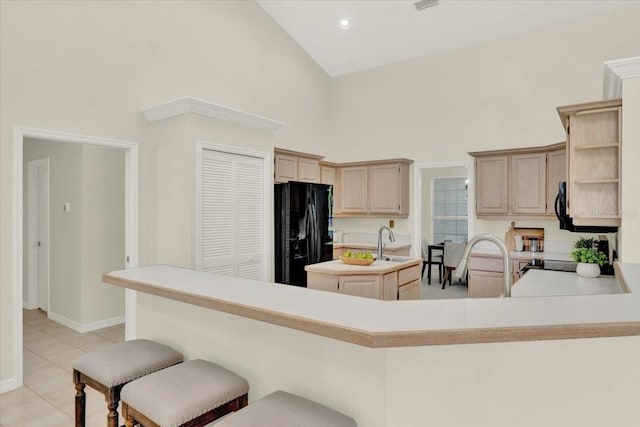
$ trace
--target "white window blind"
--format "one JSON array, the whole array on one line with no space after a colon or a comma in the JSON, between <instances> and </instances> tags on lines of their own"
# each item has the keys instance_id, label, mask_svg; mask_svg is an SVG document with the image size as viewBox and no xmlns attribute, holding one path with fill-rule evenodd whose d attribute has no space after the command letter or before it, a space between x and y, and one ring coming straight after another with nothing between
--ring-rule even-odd
<instances>
[{"instance_id":1,"label":"white window blind","mask_svg":"<svg viewBox=\"0 0 640 427\"><path fill-rule=\"evenodd\" d=\"M264 260L264 170L263 159L213 150L204 149L202 153L201 169L200 244L200 265L202 270L239 277L266 280Z\"/></svg>"},{"instance_id":2,"label":"white window blind","mask_svg":"<svg viewBox=\"0 0 640 427\"><path fill-rule=\"evenodd\" d=\"M443 177L443 178L433 178L433 192L432 196L433 204L432 220L433 232L433 241L438 243L446 241L459 242L466 242L468 238L468 208L467 177Z\"/></svg>"}]
</instances>

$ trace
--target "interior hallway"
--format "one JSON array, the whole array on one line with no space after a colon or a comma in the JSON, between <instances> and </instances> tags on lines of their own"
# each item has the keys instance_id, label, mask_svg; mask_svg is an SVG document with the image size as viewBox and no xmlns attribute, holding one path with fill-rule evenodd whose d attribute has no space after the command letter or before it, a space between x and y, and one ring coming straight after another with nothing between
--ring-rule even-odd
<instances>
[{"instance_id":1,"label":"interior hallway","mask_svg":"<svg viewBox=\"0 0 640 427\"><path fill-rule=\"evenodd\" d=\"M24 364L24 387L0 395L0 427L68 427L74 425L75 403L75 388L73 383L71 361L80 355L124 340L124 324L87 333L79 333L47 318L42 310L23 310ZM87 427L103 427L106 423L107 410L104 396L87 386L85 389L87 394Z\"/></svg>"}]
</instances>

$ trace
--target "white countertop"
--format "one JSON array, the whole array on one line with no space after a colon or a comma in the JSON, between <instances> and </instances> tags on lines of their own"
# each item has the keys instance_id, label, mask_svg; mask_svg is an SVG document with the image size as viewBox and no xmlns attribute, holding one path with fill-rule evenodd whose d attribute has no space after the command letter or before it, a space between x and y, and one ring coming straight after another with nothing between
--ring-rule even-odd
<instances>
[{"instance_id":1,"label":"white countertop","mask_svg":"<svg viewBox=\"0 0 640 427\"><path fill-rule=\"evenodd\" d=\"M157 265L127 270L115 271L103 277L105 282L143 291L196 304L233 313L249 312L244 316L353 342L358 340L335 335L331 332L316 332L313 325L321 325L325 329L339 329L349 331L353 335L365 335L373 340L371 346L401 346L408 342L439 343L437 336L448 330L453 338L449 343L509 341L512 335L502 333L502 328L522 334L523 330L534 336L545 326L574 326L579 333L557 333L558 338L589 336L610 336L640 333L640 264L620 264L618 270L630 292L612 295L596 295L469 299L439 300L382 301L253 280L236 278L163 265ZM284 319L295 319L298 326L288 326ZM557 336L552 333L543 339L553 339ZM493 334L501 335L496 338L487 338ZM537 282L535 273L530 280ZM622 327L626 332L617 332ZM585 330L584 325L593 326ZM558 328L546 328L554 331Z\"/></svg>"},{"instance_id":2,"label":"white countertop","mask_svg":"<svg viewBox=\"0 0 640 427\"><path fill-rule=\"evenodd\" d=\"M395 262L379 260L375 260L372 264L366 266L346 264L339 260L334 260L305 266L305 270L309 272L346 275L355 274L383 274L404 268L414 265L420 264L422 260L417 258L402 262Z\"/></svg>"},{"instance_id":3,"label":"white countertop","mask_svg":"<svg viewBox=\"0 0 640 427\"><path fill-rule=\"evenodd\" d=\"M542 270L529 270L515 283L511 289L511 297L562 296L597 295L618 294L622 293L622 289L614 276L610 276L602 275L597 278L583 278L572 272L566 272Z\"/></svg>"}]
</instances>

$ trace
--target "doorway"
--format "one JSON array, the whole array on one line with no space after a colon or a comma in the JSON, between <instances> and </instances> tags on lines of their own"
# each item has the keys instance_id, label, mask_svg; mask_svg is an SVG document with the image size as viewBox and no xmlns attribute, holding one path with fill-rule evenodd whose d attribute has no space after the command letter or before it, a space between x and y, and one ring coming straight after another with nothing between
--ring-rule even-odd
<instances>
[{"instance_id":1,"label":"doorway","mask_svg":"<svg viewBox=\"0 0 640 427\"><path fill-rule=\"evenodd\" d=\"M474 216L470 207L475 205L474 185L472 181L473 174L473 162L454 162L450 163L416 165L414 172L414 198L415 202L414 211L414 234L413 243L416 249L415 255L422 258L426 261L428 257L428 249L422 250L423 246L432 245L432 261L438 256L443 256L443 242L447 241L465 243L468 237L474 235ZM458 291L455 286L447 286L445 290L441 289L439 275L440 266L434 263L425 267L432 269L431 273L432 283L428 284L429 271L425 270L423 275L422 298L458 298L466 296L466 289ZM441 257L435 261L444 261Z\"/></svg>"},{"instance_id":2,"label":"doorway","mask_svg":"<svg viewBox=\"0 0 640 427\"><path fill-rule=\"evenodd\" d=\"M138 266L138 165L139 151L138 144L134 142L30 128L16 127L14 131L13 186L13 228L16 232L13 241L13 309L11 314L13 329L13 356L15 371L14 377L3 385L3 391L20 387L23 383L23 304L26 299L24 294L25 290L23 286L25 273L23 268L24 256L23 249L28 240L24 235L24 212L27 208L24 204L24 192L25 168L23 164L25 139L30 138L38 140L111 147L124 149L124 180L125 216L124 223L125 237L124 242L126 257L124 264L125 268L133 268ZM126 339L135 338L135 291L125 290L125 317L126 321L125 334Z\"/></svg>"},{"instance_id":3,"label":"doorway","mask_svg":"<svg viewBox=\"0 0 640 427\"><path fill-rule=\"evenodd\" d=\"M44 312L49 312L49 247L49 206L50 184L50 158L29 161L27 165L27 230L25 243L27 260L27 285L25 294L26 298L24 305L27 309L41 308Z\"/></svg>"}]
</instances>

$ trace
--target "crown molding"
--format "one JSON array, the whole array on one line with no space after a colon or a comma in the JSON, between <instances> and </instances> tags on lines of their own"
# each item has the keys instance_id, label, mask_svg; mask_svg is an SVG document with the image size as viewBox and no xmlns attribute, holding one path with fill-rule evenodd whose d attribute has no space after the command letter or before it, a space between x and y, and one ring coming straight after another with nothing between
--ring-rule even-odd
<instances>
[{"instance_id":1,"label":"crown molding","mask_svg":"<svg viewBox=\"0 0 640 427\"><path fill-rule=\"evenodd\" d=\"M275 130L285 125L285 123L263 117L206 101L192 97L186 96L156 106L145 109L141 112L149 123L187 113L195 113L212 118L228 121L241 125L262 130Z\"/></svg>"},{"instance_id":2,"label":"crown molding","mask_svg":"<svg viewBox=\"0 0 640 427\"><path fill-rule=\"evenodd\" d=\"M609 61L604 62L604 79L603 98L606 99L622 98L622 81L623 79L640 77L640 56L636 57L633 57Z\"/></svg>"}]
</instances>

